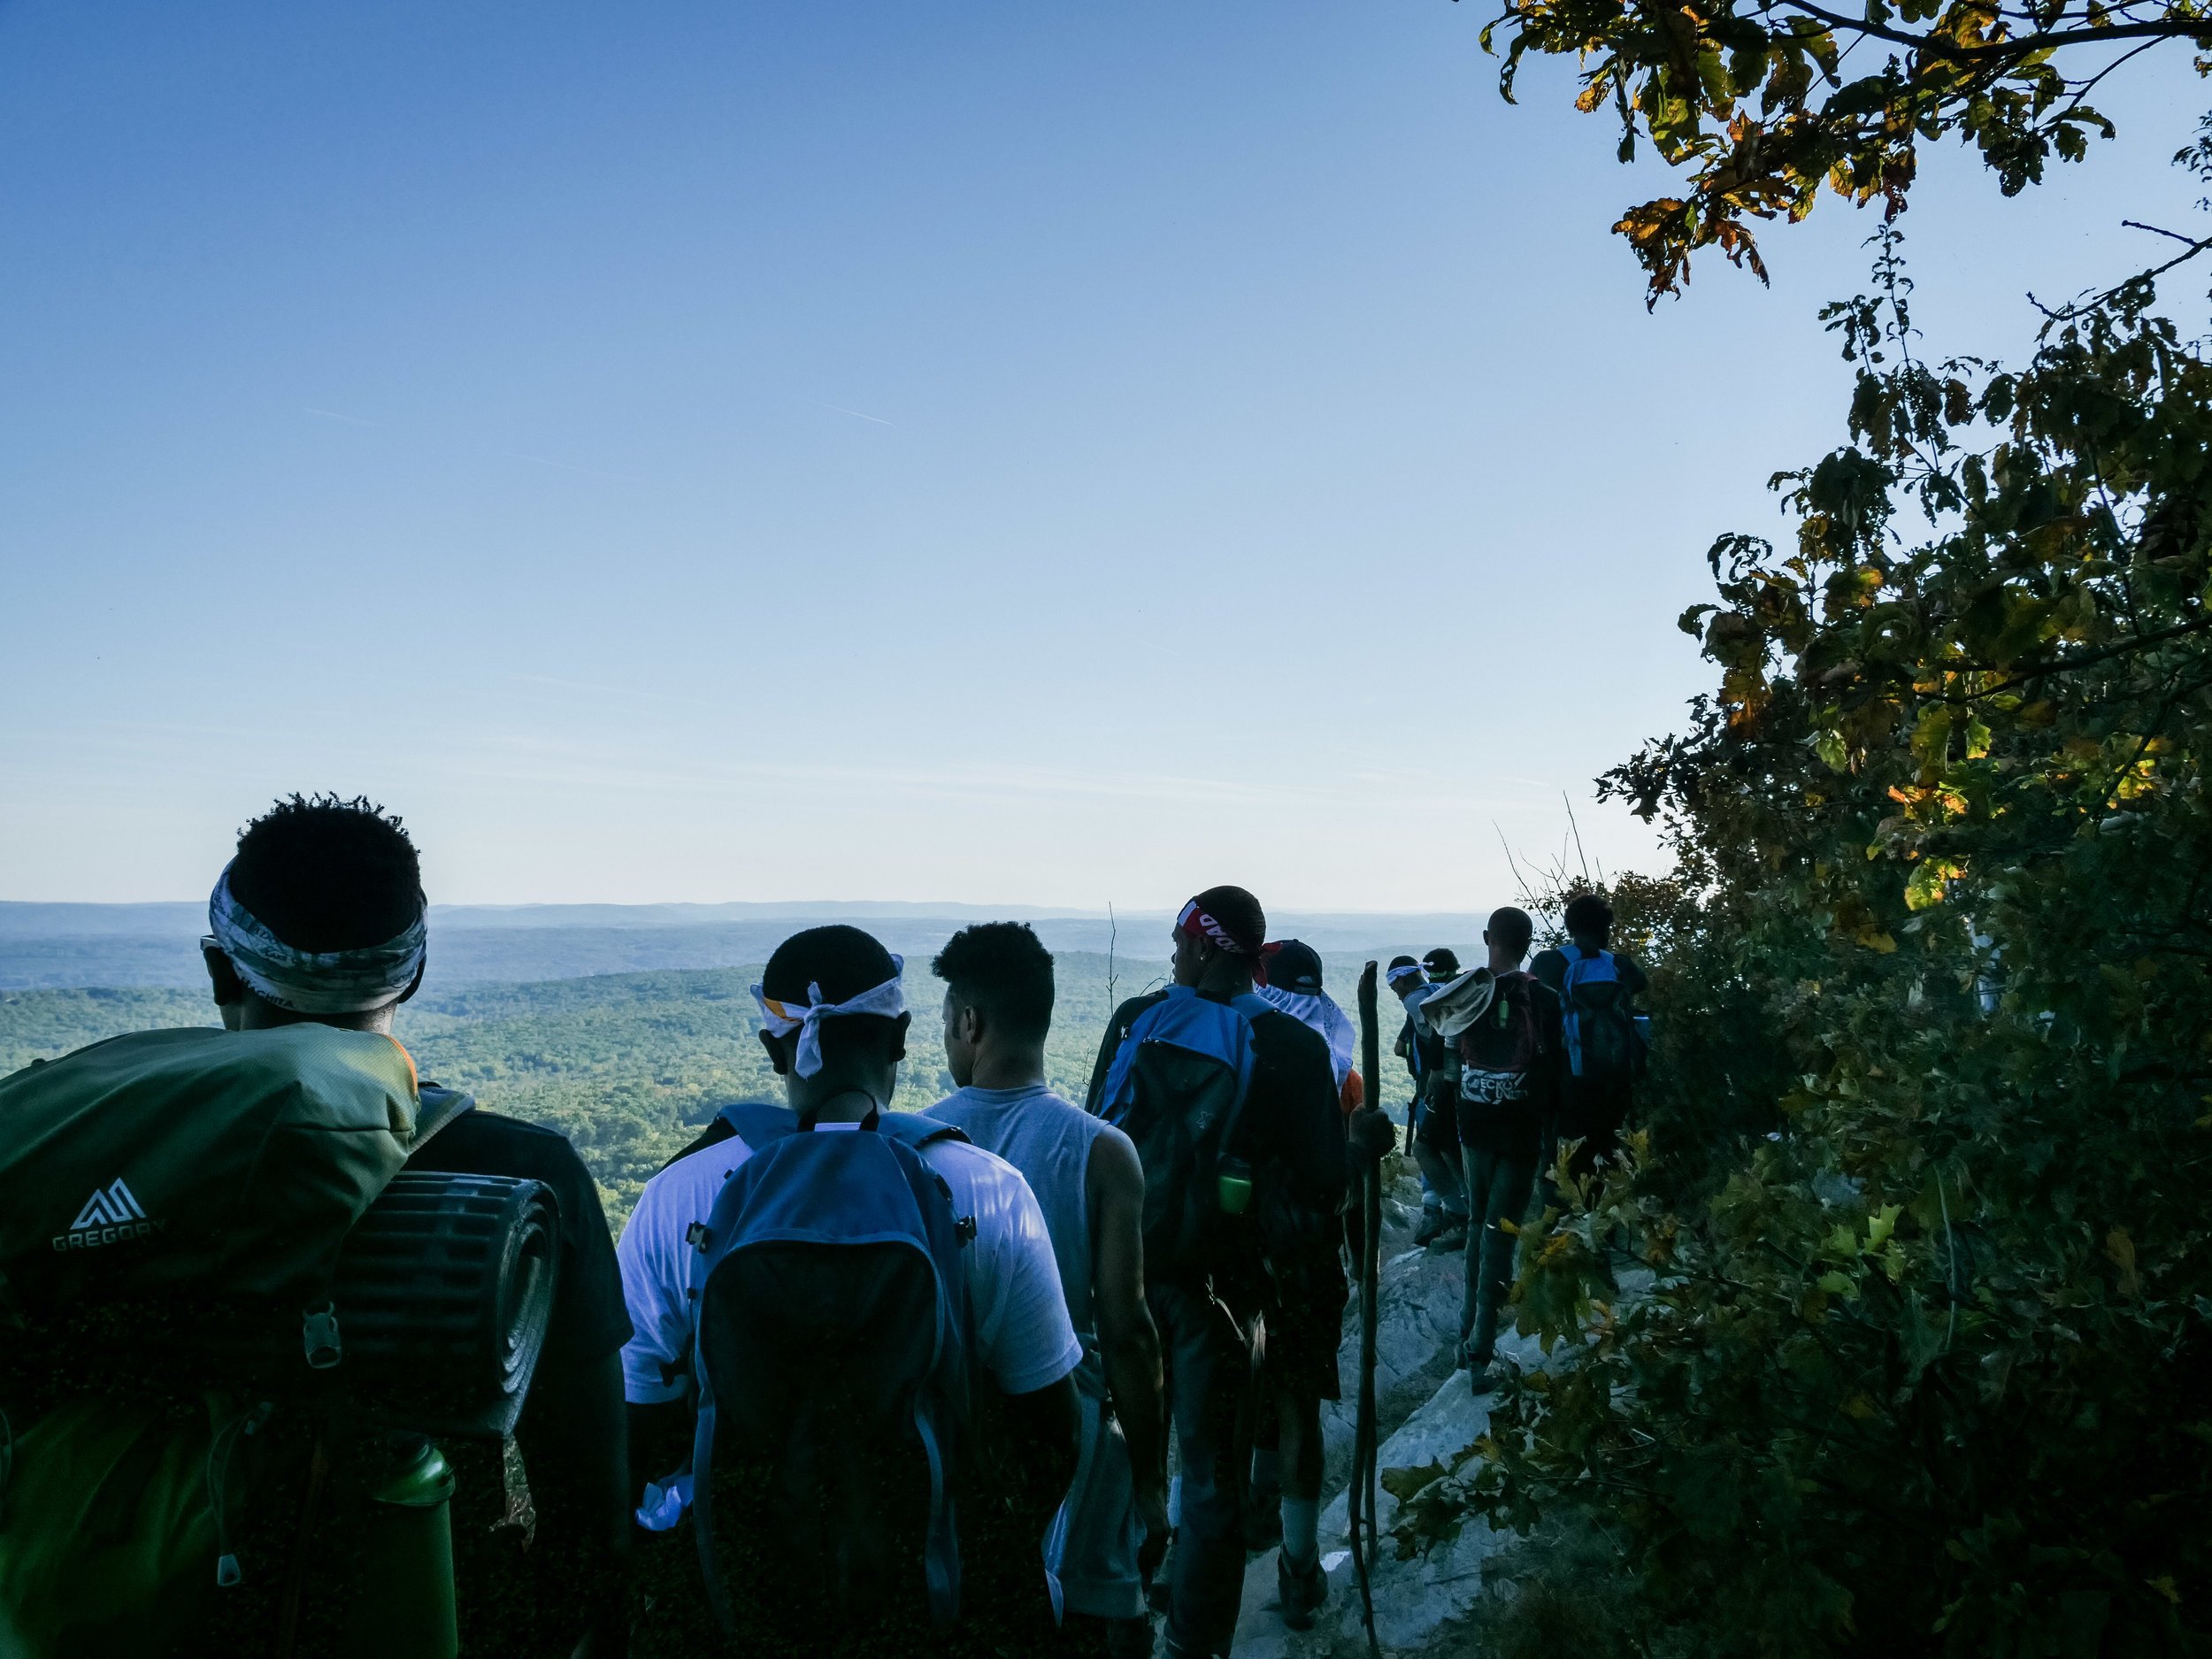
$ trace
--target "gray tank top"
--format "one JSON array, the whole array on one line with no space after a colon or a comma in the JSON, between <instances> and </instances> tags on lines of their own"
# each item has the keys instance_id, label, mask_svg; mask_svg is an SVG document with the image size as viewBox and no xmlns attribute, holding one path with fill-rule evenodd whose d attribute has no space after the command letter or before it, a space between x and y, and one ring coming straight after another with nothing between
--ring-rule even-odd
<instances>
[{"instance_id":1,"label":"gray tank top","mask_svg":"<svg viewBox=\"0 0 2212 1659\"><path fill-rule=\"evenodd\" d=\"M999 1156L1022 1173L1038 1202L1052 1244L1071 1325L1087 1347L1095 1346L1089 1222L1086 1200L1086 1178L1092 1145L1101 1135L1120 1133L1043 1086L1011 1090L962 1089L926 1110L927 1116L959 1127L972 1142Z\"/></svg>"}]
</instances>

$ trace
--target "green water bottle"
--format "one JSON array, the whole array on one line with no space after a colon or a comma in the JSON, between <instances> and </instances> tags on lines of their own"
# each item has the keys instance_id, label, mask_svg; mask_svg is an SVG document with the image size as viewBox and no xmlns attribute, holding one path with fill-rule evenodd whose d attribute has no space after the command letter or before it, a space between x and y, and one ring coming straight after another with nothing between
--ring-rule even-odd
<instances>
[{"instance_id":1,"label":"green water bottle","mask_svg":"<svg viewBox=\"0 0 2212 1659\"><path fill-rule=\"evenodd\" d=\"M1217 1204L1222 1213L1232 1217L1242 1215L1248 1207L1253 1191L1253 1171L1250 1165L1243 1160L1225 1157L1219 1161L1217 1167Z\"/></svg>"},{"instance_id":2,"label":"green water bottle","mask_svg":"<svg viewBox=\"0 0 2212 1659\"><path fill-rule=\"evenodd\" d=\"M393 1659L402 1655L426 1659L453 1659L458 1651L449 1505L455 1488L453 1471L434 1443L411 1438L395 1444L393 1462L371 1492L359 1576L345 1651L350 1659Z\"/></svg>"}]
</instances>

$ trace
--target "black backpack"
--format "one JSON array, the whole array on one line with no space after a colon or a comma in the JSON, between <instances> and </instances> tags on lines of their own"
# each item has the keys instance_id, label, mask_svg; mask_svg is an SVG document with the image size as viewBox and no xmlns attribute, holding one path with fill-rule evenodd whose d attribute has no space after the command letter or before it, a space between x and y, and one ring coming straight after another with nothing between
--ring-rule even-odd
<instances>
[{"instance_id":1,"label":"black backpack","mask_svg":"<svg viewBox=\"0 0 2212 1659\"><path fill-rule=\"evenodd\" d=\"M1135 1018L1118 1049L1099 1100L1100 1115L1130 1135L1147 1176L1142 1240L1148 1279L1210 1271L1218 1265L1225 1216L1241 1215L1249 1205L1251 1173L1228 1160L1255 1070L1252 1019L1276 1010L1256 995L1220 1003L1178 986Z\"/></svg>"},{"instance_id":2,"label":"black backpack","mask_svg":"<svg viewBox=\"0 0 2212 1659\"><path fill-rule=\"evenodd\" d=\"M956 1127L910 1114L877 1112L856 1132L818 1132L784 1108L749 1103L722 1114L754 1153L724 1186L707 1222L693 1228L694 1364L700 1401L692 1466L697 1539L709 1601L726 1630L736 1626L717 1555L714 1496L717 1463L733 1471L749 1505L738 1517L760 1601L831 1645L837 1628L897 1613L926 1589L928 1618L941 1626L958 1615L961 1570L952 1494L968 1423L971 1333L962 1248L974 1234L973 1219L955 1217L949 1188L919 1156L934 1141L965 1138Z\"/></svg>"}]
</instances>

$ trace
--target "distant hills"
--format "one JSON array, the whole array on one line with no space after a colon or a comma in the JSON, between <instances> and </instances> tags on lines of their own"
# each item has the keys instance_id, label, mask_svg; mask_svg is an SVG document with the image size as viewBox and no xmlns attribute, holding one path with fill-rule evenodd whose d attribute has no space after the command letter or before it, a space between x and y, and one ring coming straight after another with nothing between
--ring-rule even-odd
<instances>
[{"instance_id":1,"label":"distant hills","mask_svg":"<svg viewBox=\"0 0 2212 1659\"><path fill-rule=\"evenodd\" d=\"M864 927L908 956L932 954L959 927L981 918L1028 920L1054 951L1115 952L1134 964L1164 962L1171 918L1168 912L1090 913L1024 906L864 901L649 904L433 905L429 985L540 981L591 975L749 965L761 963L784 937L804 926L840 920ZM108 904L0 902L0 989L79 987L196 986L202 978L196 941L205 930L205 906L196 902ZM1447 943L1472 961L1483 919L1473 914L1286 913L1271 918L1275 937L1300 937L1328 955L1417 953Z\"/></svg>"}]
</instances>

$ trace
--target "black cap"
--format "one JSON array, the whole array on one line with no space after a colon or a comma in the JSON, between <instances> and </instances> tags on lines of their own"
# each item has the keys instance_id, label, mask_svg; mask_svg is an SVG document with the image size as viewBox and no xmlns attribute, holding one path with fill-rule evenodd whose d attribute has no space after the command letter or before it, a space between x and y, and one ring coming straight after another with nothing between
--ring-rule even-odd
<instances>
[{"instance_id":1,"label":"black cap","mask_svg":"<svg viewBox=\"0 0 2212 1659\"><path fill-rule=\"evenodd\" d=\"M1270 943L1265 947L1266 982L1270 987L1302 995L1319 994L1323 987L1323 971L1320 957L1312 948L1295 939Z\"/></svg>"},{"instance_id":2,"label":"black cap","mask_svg":"<svg viewBox=\"0 0 2212 1659\"><path fill-rule=\"evenodd\" d=\"M1448 948L1440 947L1429 951L1421 964L1432 978L1441 979L1455 978L1462 972L1456 955Z\"/></svg>"}]
</instances>

